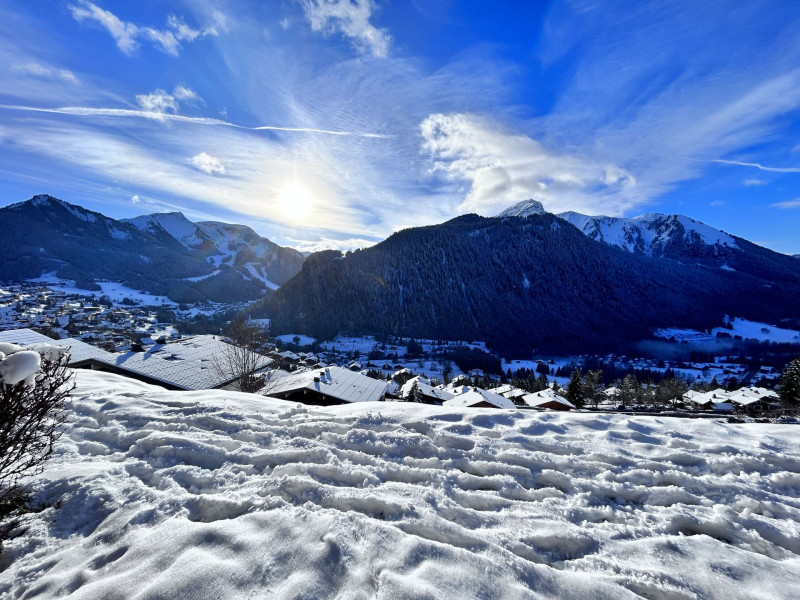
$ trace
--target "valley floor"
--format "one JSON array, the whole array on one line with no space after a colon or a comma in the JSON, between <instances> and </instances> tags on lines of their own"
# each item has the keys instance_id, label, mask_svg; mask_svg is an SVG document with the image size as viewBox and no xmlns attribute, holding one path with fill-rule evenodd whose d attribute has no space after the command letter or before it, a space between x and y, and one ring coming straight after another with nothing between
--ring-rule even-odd
<instances>
[{"instance_id":1,"label":"valley floor","mask_svg":"<svg viewBox=\"0 0 800 600\"><path fill-rule=\"evenodd\" d=\"M797 426L589 414L456 409L409 404L369 403L322 409L226 391L172 392L113 375L81 370L72 404L73 418L44 474L33 482L36 500L51 507L23 517L0 554L0 594L12 598L45 598L71 594L75 598L530 598L795 598L800 580L800 453Z\"/></svg>"}]
</instances>

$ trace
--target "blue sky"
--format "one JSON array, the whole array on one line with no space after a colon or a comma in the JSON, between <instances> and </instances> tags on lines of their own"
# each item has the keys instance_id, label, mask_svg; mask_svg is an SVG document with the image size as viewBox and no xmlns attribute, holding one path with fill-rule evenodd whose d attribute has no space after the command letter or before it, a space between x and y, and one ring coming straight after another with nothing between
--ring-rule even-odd
<instances>
[{"instance_id":1,"label":"blue sky","mask_svg":"<svg viewBox=\"0 0 800 600\"><path fill-rule=\"evenodd\" d=\"M800 253L800 5L795 1L614 2L583 0L546 2L317 0L247 1L0 0L0 206L45 192L117 218L178 209L194 220L213 219L244 223L278 243L304 248L365 246L405 227L440 222L469 211L489 216L518 201L536 197L549 210L628 216L651 212L682 213L784 253Z\"/></svg>"}]
</instances>

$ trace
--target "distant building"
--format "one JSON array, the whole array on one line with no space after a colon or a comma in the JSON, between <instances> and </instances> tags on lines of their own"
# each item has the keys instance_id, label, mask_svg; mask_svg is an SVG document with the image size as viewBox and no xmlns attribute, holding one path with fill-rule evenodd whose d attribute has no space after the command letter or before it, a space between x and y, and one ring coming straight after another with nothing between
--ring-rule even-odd
<instances>
[{"instance_id":1,"label":"distant building","mask_svg":"<svg viewBox=\"0 0 800 600\"><path fill-rule=\"evenodd\" d=\"M353 371L335 366L331 366L323 368L292 373L281 371L273 371L271 379L260 393L267 396L315 405L332 405L356 402L381 401L386 397L388 386L387 382L374 379Z\"/></svg>"},{"instance_id":2,"label":"distant building","mask_svg":"<svg viewBox=\"0 0 800 600\"><path fill-rule=\"evenodd\" d=\"M514 403L510 400L499 395L482 389L473 387L465 389L461 388L460 392L453 398L443 402L443 406L452 407L491 408L511 409L515 407Z\"/></svg>"},{"instance_id":3,"label":"distant building","mask_svg":"<svg viewBox=\"0 0 800 600\"><path fill-rule=\"evenodd\" d=\"M567 411L577 408L565 398L559 395L550 388L544 390L526 395L522 397L522 401L530 407L542 410L547 409L561 411Z\"/></svg>"},{"instance_id":4,"label":"distant building","mask_svg":"<svg viewBox=\"0 0 800 600\"><path fill-rule=\"evenodd\" d=\"M453 398L454 394L439 388L433 386L430 381L422 377L418 376L408 380L402 387L400 395L403 400L412 402L417 401L430 404L441 404L448 400ZM418 400L413 397L415 386Z\"/></svg>"}]
</instances>

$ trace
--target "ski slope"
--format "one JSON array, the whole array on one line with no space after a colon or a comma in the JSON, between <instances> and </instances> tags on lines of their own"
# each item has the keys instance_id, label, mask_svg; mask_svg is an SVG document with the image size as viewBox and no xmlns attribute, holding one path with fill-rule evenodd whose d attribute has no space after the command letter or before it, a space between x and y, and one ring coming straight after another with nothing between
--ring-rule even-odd
<instances>
[{"instance_id":1,"label":"ski slope","mask_svg":"<svg viewBox=\"0 0 800 600\"><path fill-rule=\"evenodd\" d=\"M36 500L50 507L22 517L0 555L0 596L11 598L240 598L677 598L796 598L800 569L800 457L797 426L579 413L565 414L374 403L320 409L231 391L171 392L114 375L80 371L69 426L44 474L32 482Z\"/></svg>"}]
</instances>

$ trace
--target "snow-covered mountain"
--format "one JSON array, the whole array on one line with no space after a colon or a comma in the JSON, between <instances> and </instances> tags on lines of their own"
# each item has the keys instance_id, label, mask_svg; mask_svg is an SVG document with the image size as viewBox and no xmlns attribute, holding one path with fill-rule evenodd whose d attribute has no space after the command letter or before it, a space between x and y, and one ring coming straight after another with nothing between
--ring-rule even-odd
<instances>
[{"instance_id":1,"label":"snow-covered mountain","mask_svg":"<svg viewBox=\"0 0 800 600\"><path fill-rule=\"evenodd\" d=\"M630 252L649 256L668 257L685 254L686 252L703 253L709 252L716 255L725 255L727 250L739 248L734 236L683 215L668 215L657 213L652 213L630 218L599 216L589 216L574 212L565 212L557 215L574 225L584 233L595 240L619 247Z\"/></svg>"},{"instance_id":2,"label":"snow-covered mountain","mask_svg":"<svg viewBox=\"0 0 800 600\"><path fill-rule=\"evenodd\" d=\"M533 215L543 214L547 212L544 208L541 202L533 199L529 199L515 204L499 213L496 217L527 217Z\"/></svg>"},{"instance_id":3,"label":"snow-covered mountain","mask_svg":"<svg viewBox=\"0 0 800 600\"><path fill-rule=\"evenodd\" d=\"M600 216L592 216L570 211L556 214L557 216L569 222L591 238L636 254L648 256L676 258L710 256L724 258L732 251L740 248L735 237L684 215L672 214L650 213L631 218ZM541 202L530 199L518 203L499 213L497 217L525 217L546 213Z\"/></svg>"},{"instance_id":4,"label":"snow-covered mountain","mask_svg":"<svg viewBox=\"0 0 800 600\"><path fill-rule=\"evenodd\" d=\"M147 215L133 219L117 220L47 195L38 195L27 201L0 208L0 280L17 280L35 278L47 273L78 282L79 287L93 290L97 279L119 281L133 288L168 297L177 302L213 301L224 302L251 300L262 297L266 289L275 289L291 278L301 267L305 257L296 250L279 246L245 226L216 223L194 224L179 212Z\"/></svg>"},{"instance_id":5,"label":"snow-covered mountain","mask_svg":"<svg viewBox=\"0 0 800 600\"><path fill-rule=\"evenodd\" d=\"M169 212L144 215L128 219L122 219L122 221L132 224L138 228L158 238L166 235L176 240L188 249L196 249L210 240L203 230L189 220L181 212Z\"/></svg>"},{"instance_id":6,"label":"snow-covered mountain","mask_svg":"<svg viewBox=\"0 0 800 600\"><path fill-rule=\"evenodd\" d=\"M189 250L201 253L214 268L226 266L238 271L243 278L258 281L268 288L276 289L295 274L300 268L304 260L303 254L293 249L282 247L259 235L248 226L215 222L192 223L180 212L150 214L123 220L160 239L167 236L175 240Z\"/></svg>"}]
</instances>

